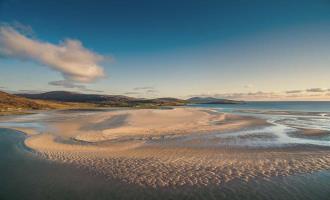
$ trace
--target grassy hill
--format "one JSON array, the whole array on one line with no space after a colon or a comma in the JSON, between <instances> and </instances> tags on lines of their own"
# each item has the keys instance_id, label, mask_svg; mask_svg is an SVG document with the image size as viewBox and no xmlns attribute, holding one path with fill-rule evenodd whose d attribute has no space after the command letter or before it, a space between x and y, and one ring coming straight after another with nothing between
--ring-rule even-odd
<instances>
[{"instance_id":1,"label":"grassy hill","mask_svg":"<svg viewBox=\"0 0 330 200\"><path fill-rule=\"evenodd\" d=\"M188 104L230 104L243 103L242 101L238 101L208 97L195 97L185 100L170 97L166 98L144 99L131 97L120 95L110 95L88 94L79 93L63 91L55 91L36 94L18 94L14 95L0 91L0 114L22 113L29 110L61 109L83 108L102 107L124 107L147 108L156 108L160 106L180 106Z\"/></svg>"},{"instance_id":2,"label":"grassy hill","mask_svg":"<svg viewBox=\"0 0 330 200\"><path fill-rule=\"evenodd\" d=\"M11 94L4 92L0 91L0 115L9 114L18 114L27 112L31 110L65 109L80 108L111 107L125 107L148 108L156 108L160 106L176 106L185 105L186 101L178 99L172 98L143 99L136 98L119 95L108 95L86 94L62 91L55 91L37 94Z\"/></svg>"},{"instance_id":3,"label":"grassy hill","mask_svg":"<svg viewBox=\"0 0 330 200\"><path fill-rule=\"evenodd\" d=\"M38 100L30 99L23 97L15 95L0 91L0 114L21 113L30 110L35 110L56 109L63 109L83 107L89 107L93 106L93 104L71 103L42 100Z\"/></svg>"},{"instance_id":4,"label":"grassy hill","mask_svg":"<svg viewBox=\"0 0 330 200\"><path fill-rule=\"evenodd\" d=\"M89 94L77 93L73 92L61 91L53 91L37 94L16 94L26 98L44 100L50 100L64 102L92 103L96 104L100 106L105 106L128 107L145 107L166 106L175 106L184 105L187 101L174 98L167 98L145 99L137 98L120 95L109 95Z\"/></svg>"}]
</instances>

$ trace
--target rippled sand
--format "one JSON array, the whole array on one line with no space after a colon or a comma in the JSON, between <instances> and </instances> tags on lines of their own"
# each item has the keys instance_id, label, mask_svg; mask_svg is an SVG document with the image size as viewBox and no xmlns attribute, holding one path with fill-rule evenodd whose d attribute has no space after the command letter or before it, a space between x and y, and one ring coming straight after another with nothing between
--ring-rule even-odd
<instances>
[{"instance_id":1,"label":"rippled sand","mask_svg":"<svg viewBox=\"0 0 330 200\"><path fill-rule=\"evenodd\" d=\"M30 136L26 139L25 144L41 156L47 159L71 164L88 169L93 173L101 174L108 178L143 186L158 187L197 186L220 185L233 180L248 181L257 177L285 176L298 173L306 173L330 168L330 149L326 147L315 146L308 144L277 144L278 136L267 131L274 129L273 125L262 119L215 112L211 110L191 108L177 108L170 110L127 110L100 112L72 112L52 112L36 120L45 127L41 129L34 129L40 134L32 134L29 128ZM257 146L243 144L258 141Z\"/></svg>"}]
</instances>

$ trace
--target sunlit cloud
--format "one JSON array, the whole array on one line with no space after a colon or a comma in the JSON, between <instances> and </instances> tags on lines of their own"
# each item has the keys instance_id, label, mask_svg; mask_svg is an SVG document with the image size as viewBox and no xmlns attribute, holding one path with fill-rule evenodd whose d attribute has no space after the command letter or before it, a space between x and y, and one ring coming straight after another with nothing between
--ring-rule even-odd
<instances>
[{"instance_id":1,"label":"sunlit cloud","mask_svg":"<svg viewBox=\"0 0 330 200\"><path fill-rule=\"evenodd\" d=\"M36 62L48 67L59 72L63 75L64 79L77 82L88 83L105 76L103 68L98 64L103 60L103 56L85 48L79 40L67 39L57 45L30 38L25 34L20 32L12 26L2 25L0 28L0 55L7 57L24 60L28 60Z\"/></svg>"}]
</instances>

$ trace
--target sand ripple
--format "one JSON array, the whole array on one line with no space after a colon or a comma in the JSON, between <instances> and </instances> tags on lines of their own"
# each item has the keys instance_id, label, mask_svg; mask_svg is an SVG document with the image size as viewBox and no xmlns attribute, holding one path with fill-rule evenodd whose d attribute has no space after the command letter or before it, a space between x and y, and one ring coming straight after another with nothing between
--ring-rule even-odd
<instances>
[{"instance_id":1,"label":"sand ripple","mask_svg":"<svg viewBox=\"0 0 330 200\"><path fill-rule=\"evenodd\" d=\"M307 173L330 168L330 155L328 151L315 152L291 153L283 152L277 153L273 152L263 153L243 153L235 154L220 152L207 152L198 154L205 154L205 157L197 156L188 156L191 152L186 155L184 151L177 150L172 156L168 151L164 151L152 149L148 150L144 149L142 153L138 150L138 152L122 152L115 156L106 156L95 154L88 154L61 152L43 152L41 155L47 159L68 163L91 170L91 172L99 174L111 179L117 179L124 182L136 184L141 186L156 187L200 186L219 185L235 180L246 181L257 177L266 178L274 176L286 176L299 173ZM145 151L150 151L157 152L158 156L150 157L145 157ZM166 152L165 158L160 156ZM216 154L211 156L206 156L209 154Z\"/></svg>"},{"instance_id":2,"label":"sand ripple","mask_svg":"<svg viewBox=\"0 0 330 200\"><path fill-rule=\"evenodd\" d=\"M31 134L24 143L42 157L49 160L73 165L90 170L91 173L101 174L106 178L147 187L168 187L221 185L231 181L248 181L257 177L266 179L275 176L286 176L299 173L307 173L330 168L330 149L326 146L318 146L304 139L291 139L285 132L287 128L282 125L271 125L263 119L219 113L203 109L181 108L170 110L132 110L90 113L77 115L77 113L53 113L35 121L44 125L43 129L39 129L37 134ZM259 144L252 147L241 145L253 141ZM271 145L277 141L286 146Z\"/></svg>"}]
</instances>

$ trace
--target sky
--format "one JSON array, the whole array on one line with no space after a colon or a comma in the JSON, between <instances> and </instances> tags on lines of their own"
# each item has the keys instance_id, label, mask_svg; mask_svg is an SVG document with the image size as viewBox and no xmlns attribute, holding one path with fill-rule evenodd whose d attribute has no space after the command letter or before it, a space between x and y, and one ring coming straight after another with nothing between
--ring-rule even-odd
<instances>
[{"instance_id":1,"label":"sky","mask_svg":"<svg viewBox=\"0 0 330 200\"><path fill-rule=\"evenodd\" d=\"M303 1L277 0L271 1L237 0L233 1L209 0L139 0L110 0L106 1L68 0L51 1L47 0L0 0L0 90L15 92L39 92L57 90L66 90L86 93L113 94L152 98L157 97L169 97L188 98L192 96L210 96L246 100L330 100L330 0Z\"/></svg>"}]
</instances>

